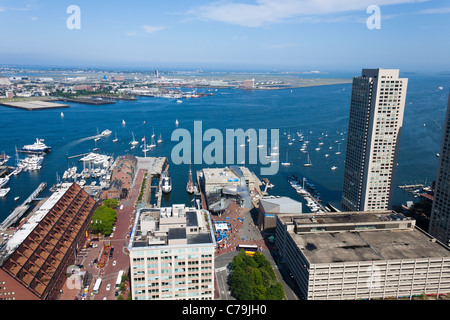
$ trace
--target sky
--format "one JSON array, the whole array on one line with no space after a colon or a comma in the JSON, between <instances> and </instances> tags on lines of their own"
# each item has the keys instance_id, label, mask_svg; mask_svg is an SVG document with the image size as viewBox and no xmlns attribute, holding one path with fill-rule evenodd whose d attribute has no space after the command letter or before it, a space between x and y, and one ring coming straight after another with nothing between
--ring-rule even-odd
<instances>
[{"instance_id":1,"label":"sky","mask_svg":"<svg viewBox=\"0 0 450 320\"><path fill-rule=\"evenodd\" d=\"M139 1L135 0L120 1L110 0L81 1L73 0L0 0L0 65L23 65L138 68L159 69L165 68L218 70L341 71L359 71L363 68L397 68L411 72L450 72L450 1L446 0L196 0ZM79 15L69 9L73 4L79 8ZM67 27L72 26L79 21L79 28Z\"/></svg>"}]
</instances>

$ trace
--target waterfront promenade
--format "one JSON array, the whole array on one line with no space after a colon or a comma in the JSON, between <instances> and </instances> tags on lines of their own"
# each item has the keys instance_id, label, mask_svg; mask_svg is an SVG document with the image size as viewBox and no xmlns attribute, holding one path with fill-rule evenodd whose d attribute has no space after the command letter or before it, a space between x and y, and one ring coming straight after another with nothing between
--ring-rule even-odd
<instances>
[{"instance_id":1,"label":"waterfront promenade","mask_svg":"<svg viewBox=\"0 0 450 320\"><path fill-rule=\"evenodd\" d=\"M145 171L144 169L139 169L136 175L134 183L126 199L120 201L117 211L117 220L115 226L116 228L111 237L107 237L101 238L97 241L90 242L99 245L94 248L81 249L74 264L83 265L82 271L86 271L92 275L92 279L90 283L86 300L116 300L115 291L115 285L119 271L123 270L125 274L128 274L129 263L128 244L131 230L133 226L136 209L135 207L139 194ZM103 268L98 268L94 261L96 259L100 260L101 254L105 245L111 245L114 249L113 257L108 260ZM77 298L81 291L77 289L70 289L70 283L66 282L62 289L62 293L59 300L73 300ZM98 294L94 295L92 291L95 282L99 277L103 280ZM126 291L122 298L127 299L128 295L128 291ZM110 289L106 290L109 283ZM120 210L121 204L124 207Z\"/></svg>"}]
</instances>

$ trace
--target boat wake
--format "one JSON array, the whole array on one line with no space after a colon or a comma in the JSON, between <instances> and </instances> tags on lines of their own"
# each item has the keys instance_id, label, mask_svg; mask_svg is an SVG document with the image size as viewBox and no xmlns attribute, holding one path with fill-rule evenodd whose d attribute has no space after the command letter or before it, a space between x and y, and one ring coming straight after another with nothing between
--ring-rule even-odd
<instances>
[{"instance_id":1,"label":"boat wake","mask_svg":"<svg viewBox=\"0 0 450 320\"><path fill-rule=\"evenodd\" d=\"M100 137L99 135L94 135L96 136L92 136L79 139L69 143L69 144L65 145L68 147L74 146L79 144L85 141L91 140L95 140L93 139Z\"/></svg>"}]
</instances>

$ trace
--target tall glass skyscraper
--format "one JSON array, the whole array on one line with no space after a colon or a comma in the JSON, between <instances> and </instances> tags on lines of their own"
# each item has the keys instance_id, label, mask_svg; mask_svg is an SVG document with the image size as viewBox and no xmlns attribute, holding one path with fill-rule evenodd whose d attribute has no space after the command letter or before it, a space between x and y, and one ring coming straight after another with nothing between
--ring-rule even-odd
<instances>
[{"instance_id":1,"label":"tall glass skyscraper","mask_svg":"<svg viewBox=\"0 0 450 320\"><path fill-rule=\"evenodd\" d=\"M449 224L450 220L449 215L450 217L450 95L449 98L446 115L441 149L437 175L433 203L430 220L429 233L450 247L450 226Z\"/></svg>"},{"instance_id":2,"label":"tall glass skyscraper","mask_svg":"<svg viewBox=\"0 0 450 320\"><path fill-rule=\"evenodd\" d=\"M391 209L394 181L397 163L399 140L403 119L408 79L399 77L399 69L363 69L361 76L353 78L348 131L342 198L342 208L347 211L381 211Z\"/></svg>"}]
</instances>

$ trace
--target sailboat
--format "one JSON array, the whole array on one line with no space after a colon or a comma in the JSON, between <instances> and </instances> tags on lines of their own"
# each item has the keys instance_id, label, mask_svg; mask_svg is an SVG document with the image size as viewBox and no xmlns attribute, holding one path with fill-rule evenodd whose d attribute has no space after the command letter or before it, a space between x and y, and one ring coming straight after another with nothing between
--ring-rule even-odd
<instances>
[{"instance_id":1,"label":"sailboat","mask_svg":"<svg viewBox=\"0 0 450 320\"><path fill-rule=\"evenodd\" d=\"M64 119L64 113L62 112L60 114L62 119L63 117Z\"/></svg>"},{"instance_id":2,"label":"sailboat","mask_svg":"<svg viewBox=\"0 0 450 320\"><path fill-rule=\"evenodd\" d=\"M179 123L177 119L176 119L175 123L176 125L177 127Z\"/></svg>"},{"instance_id":3,"label":"sailboat","mask_svg":"<svg viewBox=\"0 0 450 320\"><path fill-rule=\"evenodd\" d=\"M124 127L126 123L125 120L122 120L122 124Z\"/></svg>"},{"instance_id":4,"label":"sailboat","mask_svg":"<svg viewBox=\"0 0 450 320\"><path fill-rule=\"evenodd\" d=\"M270 159L271 157L271 147L269 147L268 152L268 153L265 157L266 159Z\"/></svg>"},{"instance_id":5,"label":"sailboat","mask_svg":"<svg viewBox=\"0 0 450 320\"><path fill-rule=\"evenodd\" d=\"M292 164L288 162L288 152L286 152L286 162L282 162L281 165L284 166L289 166Z\"/></svg>"},{"instance_id":6,"label":"sailboat","mask_svg":"<svg viewBox=\"0 0 450 320\"><path fill-rule=\"evenodd\" d=\"M187 183L186 190L187 192L191 194L194 193L195 189L192 179L192 171L190 166L189 173L189 179Z\"/></svg>"},{"instance_id":7,"label":"sailboat","mask_svg":"<svg viewBox=\"0 0 450 320\"><path fill-rule=\"evenodd\" d=\"M157 141L157 143L162 143L163 139L162 141L162 137L161 132Z\"/></svg>"},{"instance_id":8,"label":"sailboat","mask_svg":"<svg viewBox=\"0 0 450 320\"><path fill-rule=\"evenodd\" d=\"M117 134L117 132L115 132L115 139L112 140L114 143L118 141Z\"/></svg>"},{"instance_id":9,"label":"sailboat","mask_svg":"<svg viewBox=\"0 0 450 320\"><path fill-rule=\"evenodd\" d=\"M151 138L151 142L149 146L147 147L152 148L156 147L156 146L154 138L154 133Z\"/></svg>"},{"instance_id":10,"label":"sailboat","mask_svg":"<svg viewBox=\"0 0 450 320\"><path fill-rule=\"evenodd\" d=\"M100 137L100 134L98 128L97 129L97 137L93 140L95 141L99 141L100 139L99 135Z\"/></svg>"},{"instance_id":11,"label":"sailboat","mask_svg":"<svg viewBox=\"0 0 450 320\"><path fill-rule=\"evenodd\" d=\"M276 139L274 147L273 146L272 150L278 150L277 142L278 142Z\"/></svg>"},{"instance_id":12,"label":"sailboat","mask_svg":"<svg viewBox=\"0 0 450 320\"><path fill-rule=\"evenodd\" d=\"M309 167L313 165L312 164L309 157L309 152L307 155L307 163L304 164L305 167Z\"/></svg>"},{"instance_id":13,"label":"sailboat","mask_svg":"<svg viewBox=\"0 0 450 320\"><path fill-rule=\"evenodd\" d=\"M337 155L341 154L340 149L340 142L338 145L338 151L334 153Z\"/></svg>"},{"instance_id":14,"label":"sailboat","mask_svg":"<svg viewBox=\"0 0 450 320\"><path fill-rule=\"evenodd\" d=\"M134 146L138 144L139 144L139 142L135 140L134 134L132 131L133 140L129 143L133 146Z\"/></svg>"},{"instance_id":15,"label":"sailboat","mask_svg":"<svg viewBox=\"0 0 450 320\"><path fill-rule=\"evenodd\" d=\"M151 150L149 146L146 145L146 140L144 135L143 142L144 140L144 146L142 151L146 154L146 152L147 152Z\"/></svg>"}]
</instances>

